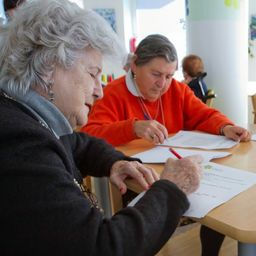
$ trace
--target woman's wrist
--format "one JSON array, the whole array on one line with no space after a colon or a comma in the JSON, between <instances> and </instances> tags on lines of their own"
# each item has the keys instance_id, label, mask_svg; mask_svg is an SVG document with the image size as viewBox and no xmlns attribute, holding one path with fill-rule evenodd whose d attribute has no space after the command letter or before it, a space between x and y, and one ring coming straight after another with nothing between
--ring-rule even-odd
<instances>
[{"instance_id":1,"label":"woman's wrist","mask_svg":"<svg viewBox=\"0 0 256 256\"><path fill-rule=\"evenodd\" d=\"M221 127L219 133L221 135L225 136L224 129L225 128L229 126L233 126L234 125L226 124L222 126Z\"/></svg>"}]
</instances>

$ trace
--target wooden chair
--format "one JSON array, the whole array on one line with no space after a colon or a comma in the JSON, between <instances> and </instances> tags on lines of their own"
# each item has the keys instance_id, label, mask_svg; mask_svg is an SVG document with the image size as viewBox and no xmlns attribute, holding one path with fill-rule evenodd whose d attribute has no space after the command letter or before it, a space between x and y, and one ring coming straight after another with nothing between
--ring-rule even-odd
<instances>
[{"instance_id":1,"label":"wooden chair","mask_svg":"<svg viewBox=\"0 0 256 256\"><path fill-rule=\"evenodd\" d=\"M252 112L254 116L254 124L256 124L256 94L255 94L251 96L252 104Z\"/></svg>"},{"instance_id":2,"label":"wooden chair","mask_svg":"<svg viewBox=\"0 0 256 256\"><path fill-rule=\"evenodd\" d=\"M85 186L92 191L93 187L92 189L92 181L90 176L87 176L86 179L85 177L83 181Z\"/></svg>"},{"instance_id":3,"label":"wooden chair","mask_svg":"<svg viewBox=\"0 0 256 256\"><path fill-rule=\"evenodd\" d=\"M109 182L109 189L110 199L112 214L114 214L123 208L123 205L122 196L120 192L113 184Z\"/></svg>"},{"instance_id":4,"label":"wooden chair","mask_svg":"<svg viewBox=\"0 0 256 256\"><path fill-rule=\"evenodd\" d=\"M214 98L218 97L217 96L212 89L209 89L207 92L206 98L206 102L205 102L207 106L212 107Z\"/></svg>"},{"instance_id":5,"label":"wooden chair","mask_svg":"<svg viewBox=\"0 0 256 256\"><path fill-rule=\"evenodd\" d=\"M208 89L203 79L208 74L205 72L200 74L197 77L192 79L188 84L189 87L191 88L195 95L197 97L200 99L210 107L212 107L213 101L213 99L217 97L217 96L212 89Z\"/></svg>"}]
</instances>

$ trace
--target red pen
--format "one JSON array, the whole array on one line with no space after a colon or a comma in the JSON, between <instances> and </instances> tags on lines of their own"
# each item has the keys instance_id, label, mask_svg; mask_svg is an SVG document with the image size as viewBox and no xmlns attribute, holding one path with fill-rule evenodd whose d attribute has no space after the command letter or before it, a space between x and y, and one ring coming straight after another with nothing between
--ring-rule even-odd
<instances>
[{"instance_id":1,"label":"red pen","mask_svg":"<svg viewBox=\"0 0 256 256\"><path fill-rule=\"evenodd\" d=\"M171 153L179 159L183 159L182 158L175 150L170 147L169 150Z\"/></svg>"}]
</instances>

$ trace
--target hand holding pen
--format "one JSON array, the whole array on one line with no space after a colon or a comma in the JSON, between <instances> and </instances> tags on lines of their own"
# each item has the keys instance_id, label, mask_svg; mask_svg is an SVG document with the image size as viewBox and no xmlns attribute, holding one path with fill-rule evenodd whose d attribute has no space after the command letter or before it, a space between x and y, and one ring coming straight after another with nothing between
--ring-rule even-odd
<instances>
[{"instance_id":1,"label":"hand holding pen","mask_svg":"<svg viewBox=\"0 0 256 256\"><path fill-rule=\"evenodd\" d=\"M134 122L134 133L135 133L137 137L142 138L154 143L155 144L161 144L165 141L164 140L168 138L168 132L165 126L162 125L162 124L155 120L139 120Z\"/></svg>"},{"instance_id":2,"label":"hand holding pen","mask_svg":"<svg viewBox=\"0 0 256 256\"><path fill-rule=\"evenodd\" d=\"M163 171L160 176L160 179L166 179L174 183L187 195L195 191L199 187L201 176L201 164L203 160L203 158L199 155L191 156L183 158L175 151L172 149L170 149L171 153L175 155L178 159L179 160L175 160L171 158L168 159L166 163Z\"/></svg>"}]
</instances>

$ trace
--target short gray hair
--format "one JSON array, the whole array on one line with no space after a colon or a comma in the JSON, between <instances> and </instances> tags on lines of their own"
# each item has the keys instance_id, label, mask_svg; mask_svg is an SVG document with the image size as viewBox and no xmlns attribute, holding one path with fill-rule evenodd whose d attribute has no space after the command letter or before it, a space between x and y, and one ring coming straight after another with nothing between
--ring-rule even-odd
<instances>
[{"instance_id":1,"label":"short gray hair","mask_svg":"<svg viewBox=\"0 0 256 256\"><path fill-rule=\"evenodd\" d=\"M168 38L162 35L158 34L152 34L143 39L139 44L136 49L135 52L136 57L135 64L139 66L139 65L143 65L147 63L153 59L153 58L160 57L164 57L167 62L171 62L178 61L177 53L175 48L173 44L170 42Z\"/></svg>"},{"instance_id":2,"label":"short gray hair","mask_svg":"<svg viewBox=\"0 0 256 256\"><path fill-rule=\"evenodd\" d=\"M79 8L76 4L72 3L67 0L31 0L18 8L12 21L0 29L0 88L7 88L18 93L25 94L32 86L39 86L46 90L49 82L47 78L53 71L55 65L59 65L67 69L72 66L79 56L80 51L88 47L99 50L104 57L117 57L121 59L125 51L117 36L107 22L100 16L93 11Z\"/></svg>"}]
</instances>

